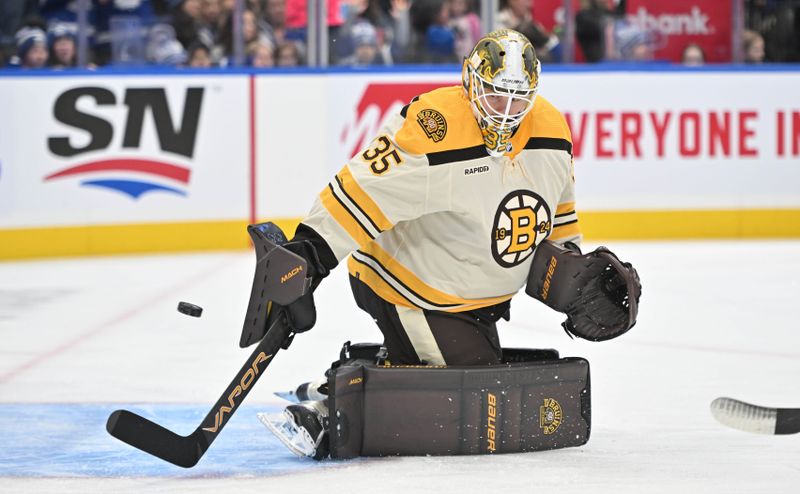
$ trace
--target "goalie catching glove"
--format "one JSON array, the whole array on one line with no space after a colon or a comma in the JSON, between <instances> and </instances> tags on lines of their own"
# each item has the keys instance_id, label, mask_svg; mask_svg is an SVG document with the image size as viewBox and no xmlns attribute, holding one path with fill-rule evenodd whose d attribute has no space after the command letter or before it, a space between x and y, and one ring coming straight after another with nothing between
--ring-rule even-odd
<instances>
[{"instance_id":1,"label":"goalie catching glove","mask_svg":"<svg viewBox=\"0 0 800 494\"><path fill-rule=\"evenodd\" d=\"M567 319L562 325L569 334L593 341L602 341L620 336L634 326L637 317L641 286L638 274L631 264L621 262L616 255L603 246L592 252L583 254L546 240L537 247L529 275L525 293L554 309L567 315Z\"/></svg>"}]
</instances>

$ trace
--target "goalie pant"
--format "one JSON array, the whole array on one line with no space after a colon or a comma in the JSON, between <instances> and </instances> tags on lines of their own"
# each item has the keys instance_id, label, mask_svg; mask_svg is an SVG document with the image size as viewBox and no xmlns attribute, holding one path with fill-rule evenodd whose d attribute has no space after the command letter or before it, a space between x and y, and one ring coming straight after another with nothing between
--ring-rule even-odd
<instances>
[{"instance_id":1,"label":"goalie pant","mask_svg":"<svg viewBox=\"0 0 800 494\"><path fill-rule=\"evenodd\" d=\"M582 445L588 441L590 432L590 391L588 362L581 358L559 358L556 350L503 349L504 364L490 366L450 367L377 365L374 358L357 358L376 354L378 345L360 347L357 352L346 349L351 358L340 359L328 373L330 418L329 427L330 455L334 458L350 458L358 456L492 454L546 450Z\"/></svg>"}]
</instances>

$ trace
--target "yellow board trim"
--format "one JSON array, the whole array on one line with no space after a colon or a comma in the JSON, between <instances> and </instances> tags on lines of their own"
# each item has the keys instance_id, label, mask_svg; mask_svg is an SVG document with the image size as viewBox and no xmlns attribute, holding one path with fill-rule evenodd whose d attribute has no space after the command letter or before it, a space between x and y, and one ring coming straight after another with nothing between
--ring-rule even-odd
<instances>
[{"instance_id":1,"label":"yellow board trim","mask_svg":"<svg viewBox=\"0 0 800 494\"><path fill-rule=\"evenodd\" d=\"M664 240L671 239L744 239L767 238L800 238L800 209L755 209L753 210L711 210L655 211L644 210L632 211L579 211L581 230L585 239Z\"/></svg>"},{"instance_id":2,"label":"yellow board trim","mask_svg":"<svg viewBox=\"0 0 800 494\"><path fill-rule=\"evenodd\" d=\"M219 221L66 227L51 227L0 229L0 260L97 255L246 249L250 245L246 230L247 220ZM617 211L580 211L580 224L585 240L640 240L800 238L800 209L763 209L757 210ZM265 218L258 221L275 221L291 239L301 218Z\"/></svg>"},{"instance_id":3,"label":"yellow board trim","mask_svg":"<svg viewBox=\"0 0 800 494\"><path fill-rule=\"evenodd\" d=\"M250 245L246 220L114 225L98 225L74 227L54 227L11 229L0 229L0 260L96 255L153 253L245 249ZM291 238L299 222L297 219L271 219Z\"/></svg>"}]
</instances>

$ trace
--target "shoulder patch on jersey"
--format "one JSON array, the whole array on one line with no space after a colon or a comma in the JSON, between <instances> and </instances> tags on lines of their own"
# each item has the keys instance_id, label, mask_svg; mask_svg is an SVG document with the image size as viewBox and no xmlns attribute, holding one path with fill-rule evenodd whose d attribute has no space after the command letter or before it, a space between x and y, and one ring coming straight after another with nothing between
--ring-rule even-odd
<instances>
[{"instance_id":1,"label":"shoulder patch on jersey","mask_svg":"<svg viewBox=\"0 0 800 494\"><path fill-rule=\"evenodd\" d=\"M408 154L419 155L455 149L467 148L483 142L477 123L471 111L469 103L465 97L461 86L451 86L437 89L419 96L418 100L410 104L407 110L407 117L395 134L395 140L399 148ZM453 131L452 127L459 131Z\"/></svg>"},{"instance_id":2,"label":"shoulder patch on jersey","mask_svg":"<svg viewBox=\"0 0 800 494\"><path fill-rule=\"evenodd\" d=\"M442 114L438 111L433 109L424 109L417 113L417 121L420 125L427 136L427 137L435 142L439 142L443 140L447 131L447 125L446 120Z\"/></svg>"}]
</instances>

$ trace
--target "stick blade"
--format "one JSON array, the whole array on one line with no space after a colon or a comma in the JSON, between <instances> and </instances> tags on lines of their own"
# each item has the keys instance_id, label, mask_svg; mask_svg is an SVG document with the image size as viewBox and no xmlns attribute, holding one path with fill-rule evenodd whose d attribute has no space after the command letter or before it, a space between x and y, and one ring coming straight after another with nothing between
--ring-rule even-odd
<instances>
[{"instance_id":1,"label":"stick blade","mask_svg":"<svg viewBox=\"0 0 800 494\"><path fill-rule=\"evenodd\" d=\"M777 413L777 409L753 405L733 398L721 397L712 401L711 406L711 412L713 417L722 424L732 428L752 433L772 435L776 434Z\"/></svg>"},{"instance_id":2,"label":"stick blade","mask_svg":"<svg viewBox=\"0 0 800 494\"><path fill-rule=\"evenodd\" d=\"M149 420L127 410L116 410L110 415L106 425L107 432L114 437L136 448L180 467L189 468L195 466L205 452L207 448L195 433L187 437L179 435Z\"/></svg>"}]
</instances>

